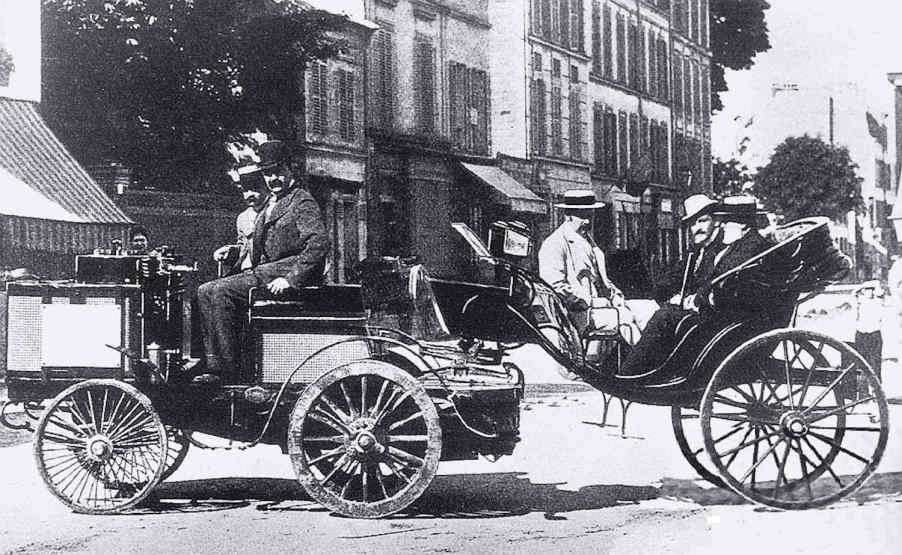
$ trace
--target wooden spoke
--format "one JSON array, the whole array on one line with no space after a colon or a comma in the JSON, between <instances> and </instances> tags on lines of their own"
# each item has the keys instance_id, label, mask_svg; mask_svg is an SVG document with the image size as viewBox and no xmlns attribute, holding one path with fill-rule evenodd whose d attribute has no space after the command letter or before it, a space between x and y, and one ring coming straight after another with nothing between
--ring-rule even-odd
<instances>
[{"instance_id":1,"label":"wooden spoke","mask_svg":"<svg viewBox=\"0 0 902 555\"><path fill-rule=\"evenodd\" d=\"M322 403L332 411L332 416L336 418L337 421L343 424L351 422L353 419L349 414L339 408L325 393L320 399Z\"/></svg>"},{"instance_id":2,"label":"wooden spoke","mask_svg":"<svg viewBox=\"0 0 902 555\"><path fill-rule=\"evenodd\" d=\"M327 451L321 455L310 460L308 463L310 466L314 466L320 462L325 461L332 458L337 457L345 451L344 447L337 447L337 448Z\"/></svg>"},{"instance_id":3,"label":"wooden spoke","mask_svg":"<svg viewBox=\"0 0 902 555\"><path fill-rule=\"evenodd\" d=\"M302 437L300 441L307 442L323 442L340 443L344 443L348 438L344 435L335 435L331 436L306 436Z\"/></svg>"},{"instance_id":4,"label":"wooden spoke","mask_svg":"<svg viewBox=\"0 0 902 555\"><path fill-rule=\"evenodd\" d=\"M408 423L422 418L422 411L418 411L401 420L392 424L388 427L388 431L392 431L397 429L403 426Z\"/></svg>"},{"instance_id":5,"label":"wooden spoke","mask_svg":"<svg viewBox=\"0 0 902 555\"><path fill-rule=\"evenodd\" d=\"M385 440L389 443L419 442L428 442L430 436L424 435L388 435Z\"/></svg>"},{"instance_id":6,"label":"wooden spoke","mask_svg":"<svg viewBox=\"0 0 902 555\"><path fill-rule=\"evenodd\" d=\"M361 404L360 415L364 416L368 414L367 409L367 376L363 375L361 378Z\"/></svg>"},{"instance_id":7,"label":"wooden spoke","mask_svg":"<svg viewBox=\"0 0 902 555\"><path fill-rule=\"evenodd\" d=\"M739 481L743 484L747 478L748 479L752 472L754 472L775 450L783 440L781 437L778 442L772 443L770 441L770 436L765 436L765 438L770 445L768 449L761 458L758 459L746 472Z\"/></svg>"},{"instance_id":8,"label":"wooden spoke","mask_svg":"<svg viewBox=\"0 0 902 555\"><path fill-rule=\"evenodd\" d=\"M737 450L731 454L729 459L726 463L726 467L729 468L738 456L741 450ZM749 427L742 439L741 438L740 444L744 444L748 439L751 434L757 428L753 427ZM757 449L757 444L761 441L756 441L752 443ZM736 428L737 431L742 428Z\"/></svg>"},{"instance_id":9,"label":"wooden spoke","mask_svg":"<svg viewBox=\"0 0 902 555\"><path fill-rule=\"evenodd\" d=\"M717 453L720 457L732 455L734 453L761 442L777 435L780 433L775 431L767 434L763 434L760 439L749 441L744 441L738 445L726 451Z\"/></svg>"},{"instance_id":10,"label":"wooden spoke","mask_svg":"<svg viewBox=\"0 0 902 555\"><path fill-rule=\"evenodd\" d=\"M346 383L342 380L339 384L340 389L350 412L351 418L357 418L359 415L351 399L351 397L346 387Z\"/></svg>"},{"instance_id":11,"label":"wooden spoke","mask_svg":"<svg viewBox=\"0 0 902 555\"><path fill-rule=\"evenodd\" d=\"M830 438L821 434L812 431L811 436L820 440L843 453L858 460L864 464L868 465L872 462L864 457L842 446Z\"/></svg>"},{"instance_id":12,"label":"wooden spoke","mask_svg":"<svg viewBox=\"0 0 902 555\"><path fill-rule=\"evenodd\" d=\"M807 411L803 411L803 414L807 412L810 416L807 422L816 422L841 413L846 413L847 410L861 404L872 402L878 399L874 396L872 396L857 400L849 404L841 406L822 412L819 411L814 414L810 414L810 409Z\"/></svg>"}]
</instances>

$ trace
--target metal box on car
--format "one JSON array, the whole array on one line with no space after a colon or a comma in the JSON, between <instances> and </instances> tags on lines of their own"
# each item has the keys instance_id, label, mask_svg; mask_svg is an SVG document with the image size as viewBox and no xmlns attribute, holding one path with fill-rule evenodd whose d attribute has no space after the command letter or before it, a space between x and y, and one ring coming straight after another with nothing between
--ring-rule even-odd
<instances>
[{"instance_id":1,"label":"metal box on car","mask_svg":"<svg viewBox=\"0 0 902 555\"><path fill-rule=\"evenodd\" d=\"M290 383L310 383L324 373L344 363L368 357L370 352L366 341L342 342L304 363L306 359L324 347L348 338L365 334L366 316L363 307L360 285L330 285L325 286L303 288L287 296L271 297L261 290L254 290L251 299L251 326L255 347L257 372L262 383L282 383L290 377Z\"/></svg>"},{"instance_id":2,"label":"metal box on car","mask_svg":"<svg viewBox=\"0 0 902 555\"><path fill-rule=\"evenodd\" d=\"M54 378L68 378L123 377L131 375L130 359L109 346L126 349L132 352L141 353L140 290L137 285L103 285L68 283L20 282L8 284L6 369L8 379L29 378L48 380Z\"/></svg>"},{"instance_id":3,"label":"metal box on car","mask_svg":"<svg viewBox=\"0 0 902 555\"><path fill-rule=\"evenodd\" d=\"M507 258L515 260L526 258L530 254L532 247L530 236L530 229L526 224L516 221L497 221L490 224L488 249L492 256L503 259Z\"/></svg>"},{"instance_id":4,"label":"metal box on car","mask_svg":"<svg viewBox=\"0 0 902 555\"><path fill-rule=\"evenodd\" d=\"M76 279L81 282L94 283L137 283L139 274L139 262L143 256L125 255L78 255L76 259Z\"/></svg>"}]
</instances>

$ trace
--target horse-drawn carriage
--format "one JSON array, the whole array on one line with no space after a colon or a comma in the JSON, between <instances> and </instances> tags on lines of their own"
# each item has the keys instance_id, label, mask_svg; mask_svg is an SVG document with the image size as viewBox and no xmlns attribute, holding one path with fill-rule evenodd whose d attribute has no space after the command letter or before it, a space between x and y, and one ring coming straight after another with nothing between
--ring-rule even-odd
<instances>
[{"instance_id":1,"label":"horse-drawn carriage","mask_svg":"<svg viewBox=\"0 0 902 555\"><path fill-rule=\"evenodd\" d=\"M631 401L672 407L674 431L683 453L703 477L759 503L786 509L821 506L851 493L873 473L883 453L888 433L887 405L878 380L861 356L841 340L788 327L801 296L815 292L848 269L847 261L832 245L825 220L809 219L784 226L780 243L717 281L719 292L729 295L736 283L752 284L771 301L766 318L687 328L665 363L638 376L621 376L603 361L623 354L616 327L580 335L570 322L559 298L546 283L514 264L495 258L466 226L454 224L493 271L490 279L480 283L428 278L422 268L394 260L372 265L362 273L361 285L335 285L307 288L278 298L253 290L244 331L243 383L211 386L191 383L185 363L191 318L182 318L182 265L136 259L136 277L128 283L26 282L9 283L7 371L8 399L36 417L33 455L50 491L77 512L112 513L136 506L180 465L199 432L247 445L277 444L290 456L299 481L312 498L340 514L374 518L402 510L419 497L432 481L440 460L510 455L517 441L524 374L504 356L524 343L538 344L555 360L603 392ZM522 240L503 241L522 251ZM0 420L13 426L4 407Z\"/></svg>"}]
</instances>

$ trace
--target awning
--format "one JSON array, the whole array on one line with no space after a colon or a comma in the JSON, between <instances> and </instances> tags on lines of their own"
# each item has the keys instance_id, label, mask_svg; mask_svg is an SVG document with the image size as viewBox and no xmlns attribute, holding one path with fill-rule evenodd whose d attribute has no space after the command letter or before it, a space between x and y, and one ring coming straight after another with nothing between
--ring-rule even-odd
<instances>
[{"instance_id":1,"label":"awning","mask_svg":"<svg viewBox=\"0 0 902 555\"><path fill-rule=\"evenodd\" d=\"M49 199L0 167L0 198L5 199L0 206L0 215L59 221L81 223L85 223L84 219L70 212L55 202Z\"/></svg>"},{"instance_id":2,"label":"awning","mask_svg":"<svg viewBox=\"0 0 902 555\"><path fill-rule=\"evenodd\" d=\"M509 206L513 211L526 213L541 214L546 214L546 202L515 180L501 169L495 166L488 166L460 162L462 166L472 175L491 187L497 203Z\"/></svg>"}]
</instances>

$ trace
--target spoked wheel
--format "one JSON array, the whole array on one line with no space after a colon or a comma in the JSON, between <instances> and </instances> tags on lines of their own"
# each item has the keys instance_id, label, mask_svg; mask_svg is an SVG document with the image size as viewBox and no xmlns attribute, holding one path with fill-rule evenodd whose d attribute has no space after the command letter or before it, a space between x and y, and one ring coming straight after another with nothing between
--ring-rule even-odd
<instances>
[{"instance_id":1,"label":"spoked wheel","mask_svg":"<svg viewBox=\"0 0 902 555\"><path fill-rule=\"evenodd\" d=\"M714 374L702 400L701 411L705 448L721 477L739 494L753 501L782 509L803 509L824 506L854 492L873 474L883 454L888 436L888 408L882 389L873 371L856 351L840 341L818 333L801 330L774 330L750 340L728 356Z\"/></svg>"},{"instance_id":2,"label":"spoked wheel","mask_svg":"<svg viewBox=\"0 0 902 555\"><path fill-rule=\"evenodd\" d=\"M41 476L52 493L76 512L99 514L115 513L133 507L143 500L159 482L163 474L168 450L167 432L148 398L132 386L113 380L88 380L69 387L53 399L39 420L34 436L33 451Z\"/></svg>"},{"instance_id":3,"label":"spoked wheel","mask_svg":"<svg viewBox=\"0 0 902 555\"><path fill-rule=\"evenodd\" d=\"M705 480L718 487L727 487L716 471L711 469L705 452L704 439L700 422L700 415L697 409L673 405L671 409L672 424L676 441L683 455L692 468ZM702 463L702 457L706 459Z\"/></svg>"},{"instance_id":4,"label":"spoked wheel","mask_svg":"<svg viewBox=\"0 0 902 555\"><path fill-rule=\"evenodd\" d=\"M362 360L343 365L318 378L300 396L291 415L288 441L289 453L299 480L311 497L333 511L348 516L362 518L377 518L400 511L419 498L434 478L441 454L442 437L438 414L434 403L418 380L397 367L380 361Z\"/></svg>"},{"instance_id":5,"label":"spoked wheel","mask_svg":"<svg viewBox=\"0 0 902 555\"><path fill-rule=\"evenodd\" d=\"M187 434L179 428L171 426L166 426L168 445L164 470L160 482L165 481L179 468L184 461L191 445Z\"/></svg>"}]
</instances>

